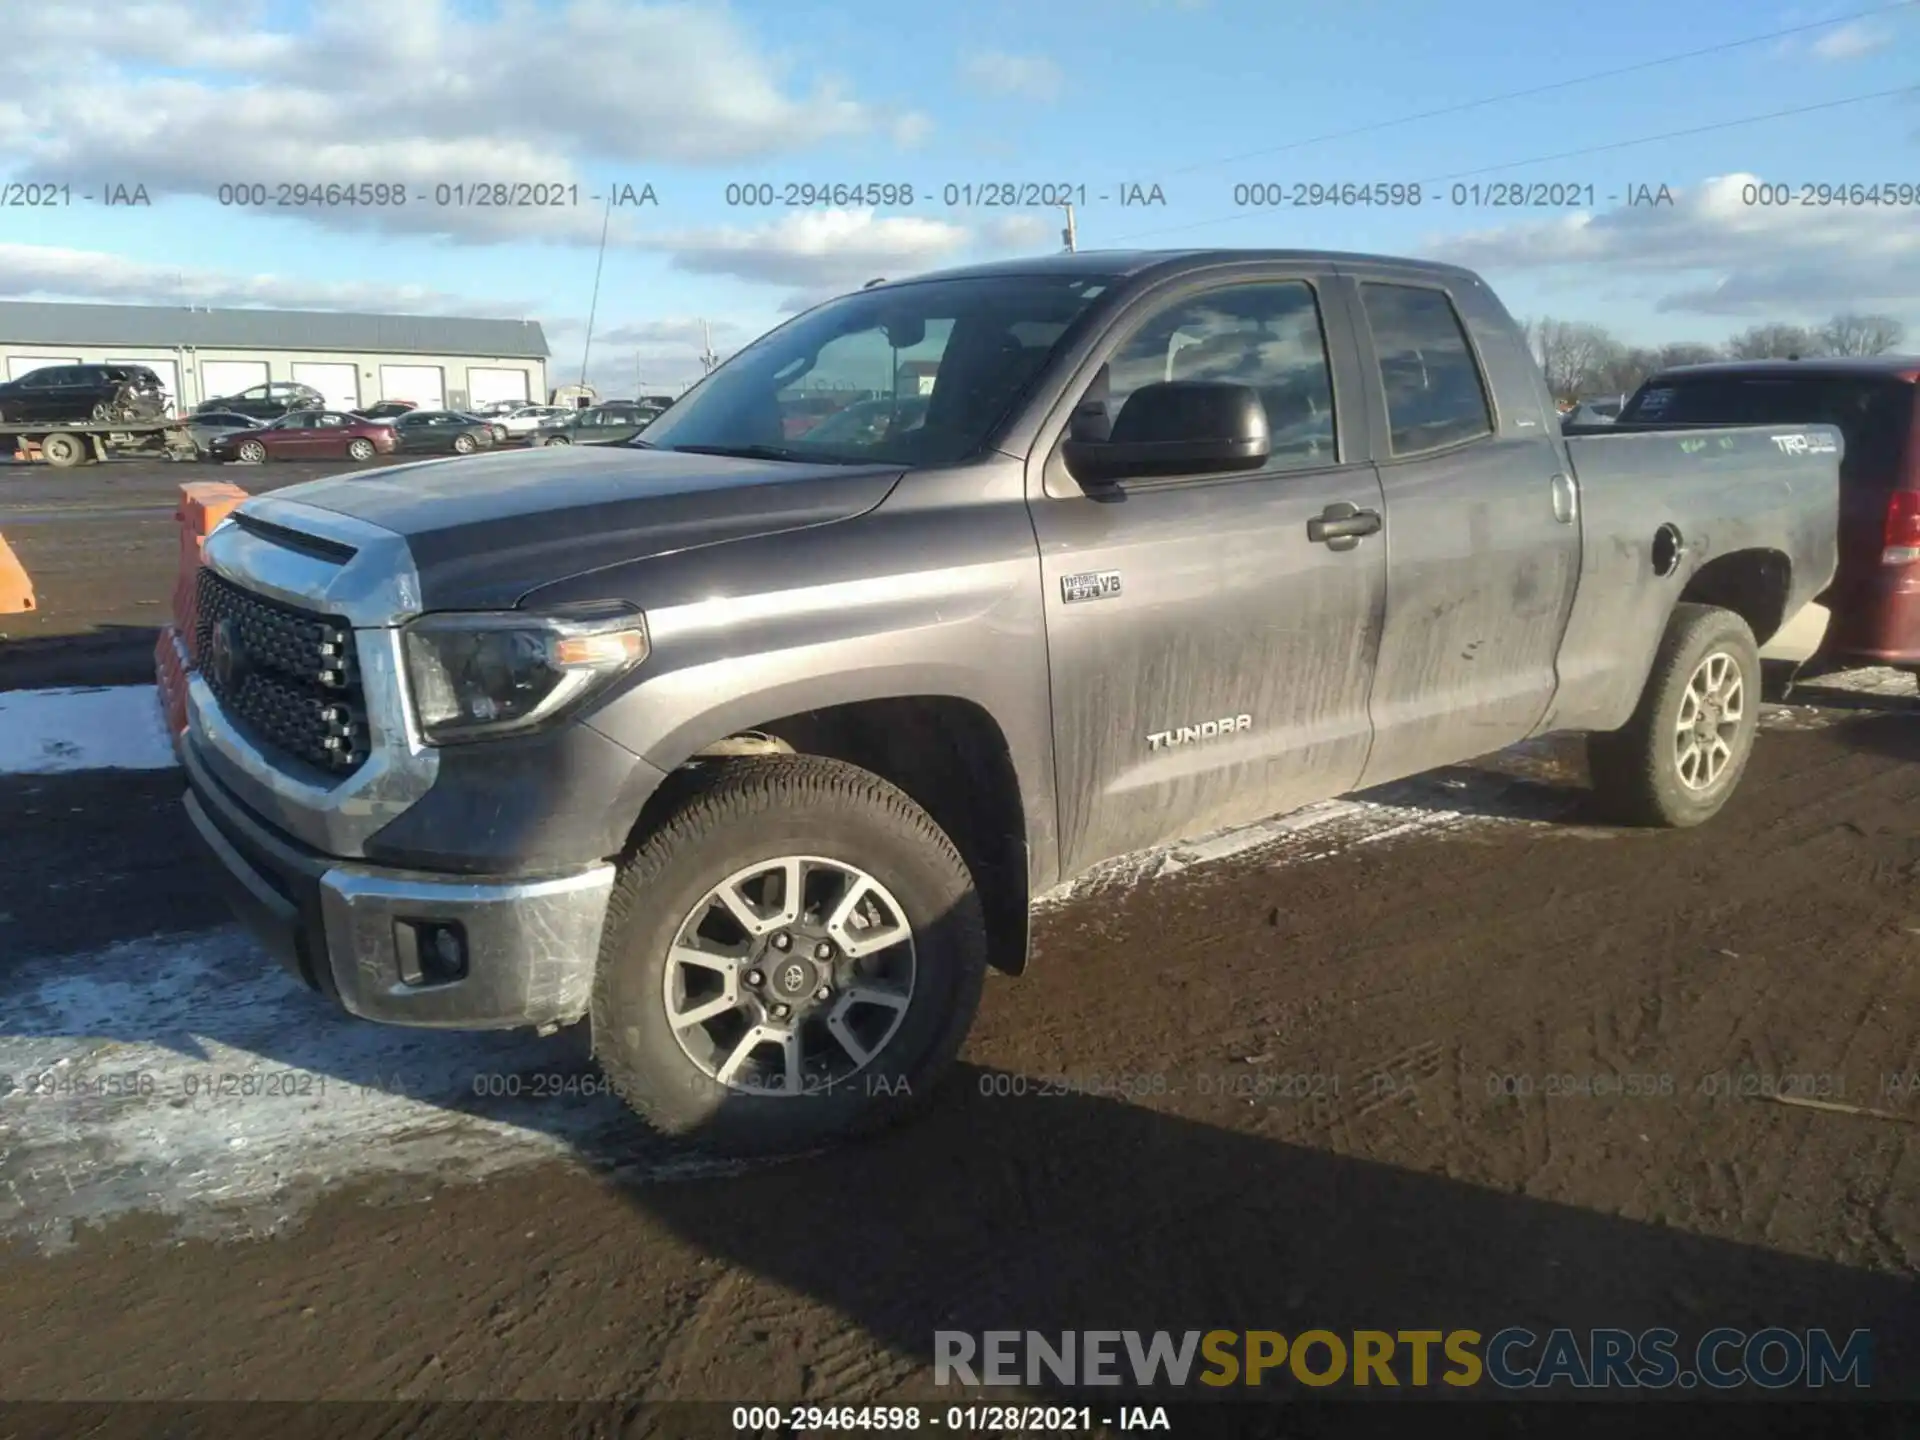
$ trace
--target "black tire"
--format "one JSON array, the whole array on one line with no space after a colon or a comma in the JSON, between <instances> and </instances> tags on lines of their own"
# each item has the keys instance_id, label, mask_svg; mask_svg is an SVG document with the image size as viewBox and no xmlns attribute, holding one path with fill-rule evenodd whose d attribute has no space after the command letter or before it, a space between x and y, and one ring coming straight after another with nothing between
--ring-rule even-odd
<instances>
[{"instance_id":1,"label":"black tire","mask_svg":"<svg viewBox=\"0 0 1920 1440\"><path fill-rule=\"evenodd\" d=\"M453 438L452 447L455 453L463 455L471 454L475 450L477 441L470 435L462 434Z\"/></svg>"},{"instance_id":2,"label":"black tire","mask_svg":"<svg viewBox=\"0 0 1920 1440\"><path fill-rule=\"evenodd\" d=\"M40 442L41 455L49 465L58 468L71 468L83 464L90 458L86 441L81 436L57 433L44 436Z\"/></svg>"},{"instance_id":3,"label":"black tire","mask_svg":"<svg viewBox=\"0 0 1920 1440\"><path fill-rule=\"evenodd\" d=\"M547 446L568 446L572 444L571 438L564 435L557 435L549 437L542 443Z\"/></svg>"},{"instance_id":4,"label":"black tire","mask_svg":"<svg viewBox=\"0 0 1920 1440\"><path fill-rule=\"evenodd\" d=\"M654 1130L729 1156L791 1154L899 1122L922 1104L959 1049L977 1010L988 959L982 908L972 877L951 840L909 796L876 775L845 763L803 755L728 760L690 778L677 809L625 859L614 887L596 975L591 1014L594 1052L612 1087ZM668 953L712 890L741 870L786 856L813 856L859 868L890 891L913 935L913 986L897 1026L866 1065L849 1078L784 1095L725 1085L697 1063L677 1039L667 1011Z\"/></svg>"},{"instance_id":5,"label":"black tire","mask_svg":"<svg viewBox=\"0 0 1920 1440\"><path fill-rule=\"evenodd\" d=\"M1596 809L1607 818L1623 824L1671 828L1693 827L1716 815L1735 790L1751 756L1763 696L1757 641L1747 623L1732 611L1685 602L1675 607L1634 715L1622 730L1589 736L1588 755ZM1723 740L1729 752L1716 773L1695 769L1701 783L1694 785L1683 772L1680 738L1682 708L1696 676L1717 656L1727 660L1739 683L1739 714L1706 728Z\"/></svg>"},{"instance_id":6,"label":"black tire","mask_svg":"<svg viewBox=\"0 0 1920 1440\"><path fill-rule=\"evenodd\" d=\"M255 440L248 440L240 442L236 449L237 458L243 463L252 464L264 464L270 457L270 452L262 443Z\"/></svg>"},{"instance_id":7,"label":"black tire","mask_svg":"<svg viewBox=\"0 0 1920 1440\"><path fill-rule=\"evenodd\" d=\"M373 443L366 438L354 438L347 446L347 457L357 463L365 463L373 459L376 452Z\"/></svg>"}]
</instances>

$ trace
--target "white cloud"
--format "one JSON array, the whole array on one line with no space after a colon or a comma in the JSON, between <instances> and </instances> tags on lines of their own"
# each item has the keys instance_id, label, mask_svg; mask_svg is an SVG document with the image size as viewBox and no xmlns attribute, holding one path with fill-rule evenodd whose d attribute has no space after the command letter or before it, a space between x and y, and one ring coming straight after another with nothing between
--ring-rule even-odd
<instances>
[{"instance_id":1,"label":"white cloud","mask_svg":"<svg viewBox=\"0 0 1920 1440\"><path fill-rule=\"evenodd\" d=\"M1854 21L1840 26L1816 39L1810 47L1813 54L1823 59L1837 61L1856 59L1883 49L1892 43L1892 36L1887 30L1864 21Z\"/></svg>"},{"instance_id":2,"label":"white cloud","mask_svg":"<svg viewBox=\"0 0 1920 1440\"><path fill-rule=\"evenodd\" d=\"M270 272L242 275L136 260L107 252L59 247L0 243L0 293L12 297L112 303L274 308L387 313L528 316L531 302L495 299L483 302L422 286L364 282L328 282Z\"/></svg>"},{"instance_id":3,"label":"white cloud","mask_svg":"<svg viewBox=\"0 0 1920 1440\"><path fill-rule=\"evenodd\" d=\"M7 94L0 102L0 139L17 172L81 183L108 179L145 184L153 193L214 195L225 181L404 182L412 196L443 182L581 183L577 162L629 166L637 183L666 166L714 165L762 159L856 136L924 137L928 121L859 101L830 79L799 89L723 6L662 0L633 4L578 0L557 11L509 0L492 16L464 16L445 0L333 0L298 34L277 28L266 5L199 0L0 0L0 34L7 35ZM399 208L309 207L302 217L334 228L391 230L488 240L536 237L597 242L603 210L583 195L578 206L443 207L414 200Z\"/></svg>"},{"instance_id":4,"label":"white cloud","mask_svg":"<svg viewBox=\"0 0 1920 1440\"><path fill-rule=\"evenodd\" d=\"M722 275L807 290L857 287L876 277L896 278L931 268L958 252L970 239L968 231L952 223L910 216L878 216L871 210L793 211L774 223L754 228L721 227L658 233L637 241L646 248L667 252L675 268L692 273Z\"/></svg>"},{"instance_id":5,"label":"white cloud","mask_svg":"<svg viewBox=\"0 0 1920 1440\"><path fill-rule=\"evenodd\" d=\"M1434 257L1494 272L1577 270L1586 285L1623 284L1662 311L1759 319L1816 320L1841 310L1876 310L1913 317L1920 307L1920 228L1913 224L1911 208L1747 204L1763 177L1733 173L1676 193L1673 207L1630 206L1429 239L1425 250Z\"/></svg>"},{"instance_id":6,"label":"white cloud","mask_svg":"<svg viewBox=\"0 0 1920 1440\"><path fill-rule=\"evenodd\" d=\"M1064 85L1064 74L1056 63L1046 57L998 52L980 52L966 57L961 63L961 76L971 85L991 95L1049 102L1057 99Z\"/></svg>"},{"instance_id":7,"label":"white cloud","mask_svg":"<svg viewBox=\"0 0 1920 1440\"><path fill-rule=\"evenodd\" d=\"M716 344L737 335L741 327L729 320L704 320L697 318L673 318L631 322L611 328L595 339L597 345L602 337L607 343L629 346L681 346L697 352L709 337Z\"/></svg>"},{"instance_id":8,"label":"white cloud","mask_svg":"<svg viewBox=\"0 0 1920 1440\"><path fill-rule=\"evenodd\" d=\"M1019 253L1051 252L1062 248L1060 233L1062 226L1050 212L1043 214L1009 212L991 218L981 230L979 238L984 248Z\"/></svg>"}]
</instances>

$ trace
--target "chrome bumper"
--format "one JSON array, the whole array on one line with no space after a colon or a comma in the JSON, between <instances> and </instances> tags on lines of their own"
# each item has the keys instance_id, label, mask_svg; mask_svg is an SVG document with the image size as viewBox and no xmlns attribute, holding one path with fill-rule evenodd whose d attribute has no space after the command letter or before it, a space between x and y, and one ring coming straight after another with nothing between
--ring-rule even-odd
<instances>
[{"instance_id":1,"label":"chrome bumper","mask_svg":"<svg viewBox=\"0 0 1920 1440\"><path fill-rule=\"evenodd\" d=\"M239 809L210 777L190 740L182 749L190 787L185 802L189 818L224 870L235 912L292 973L360 1018L405 1026L459 1029L496 1029L571 1023L586 1015L614 868L604 864L564 876L486 881L379 869L315 854L268 830ZM452 926L464 937L465 969L459 979L425 983L402 954L424 926Z\"/></svg>"}]
</instances>

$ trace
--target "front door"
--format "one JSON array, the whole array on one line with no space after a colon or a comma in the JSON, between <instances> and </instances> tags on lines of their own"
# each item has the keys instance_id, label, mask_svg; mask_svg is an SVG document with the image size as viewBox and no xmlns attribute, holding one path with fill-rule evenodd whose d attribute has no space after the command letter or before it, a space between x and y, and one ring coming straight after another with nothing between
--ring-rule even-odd
<instances>
[{"instance_id":1,"label":"front door","mask_svg":"<svg viewBox=\"0 0 1920 1440\"><path fill-rule=\"evenodd\" d=\"M1067 473L1055 440L1032 511L1040 544L1053 697L1063 868L1073 875L1106 858L1284 811L1349 789L1364 768L1371 739L1367 705L1384 602L1385 555L1378 538L1316 540L1311 523L1339 505L1376 518L1382 506L1378 482L1363 450L1360 410L1346 414L1356 368L1346 333L1335 327L1337 354L1329 354L1320 313L1340 309L1328 273L1295 273L1183 291L1162 301L1125 329L1104 364L1105 414L1117 418L1132 391L1157 380L1213 380L1252 385L1266 402L1274 452L1259 472L1123 482L1116 490L1083 493ZM1080 407L1098 410L1099 377Z\"/></svg>"},{"instance_id":2,"label":"front door","mask_svg":"<svg viewBox=\"0 0 1920 1440\"><path fill-rule=\"evenodd\" d=\"M1361 281L1357 292L1373 356L1368 365L1385 415L1377 456L1386 509L1389 600L1371 709L1376 738L1362 783L1371 785L1490 753L1527 737L1545 715L1557 688L1557 658L1581 570L1580 535L1571 477L1561 471L1557 436L1533 403L1530 366L1503 311L1468 329L1457 306L1497 303L1469 289L1456 298L1441 286ZM1491 394L1502 395L1508 413L1495 414ZM1504 382L1488 385L1489 370Z\"/></svg>"}]
</instances>

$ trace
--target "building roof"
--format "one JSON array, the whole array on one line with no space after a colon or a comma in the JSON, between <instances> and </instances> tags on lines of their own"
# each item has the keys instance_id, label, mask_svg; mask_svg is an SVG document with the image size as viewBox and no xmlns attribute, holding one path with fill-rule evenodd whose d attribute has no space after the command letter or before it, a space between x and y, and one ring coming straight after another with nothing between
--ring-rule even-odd
<instances>
[{"instance_id":1,"label":"building roof","mask_svg":"<svg viewBox=\"0 0 1920 1440\"><path fill-rule=\"evenodd\" d=\"M545 360L551 354L538 321L437 316L382 315L361 313L90 304L17 301L0 303L0 344L46 346L226 348L470 356Z\"/></svg>"}]
</instances>

